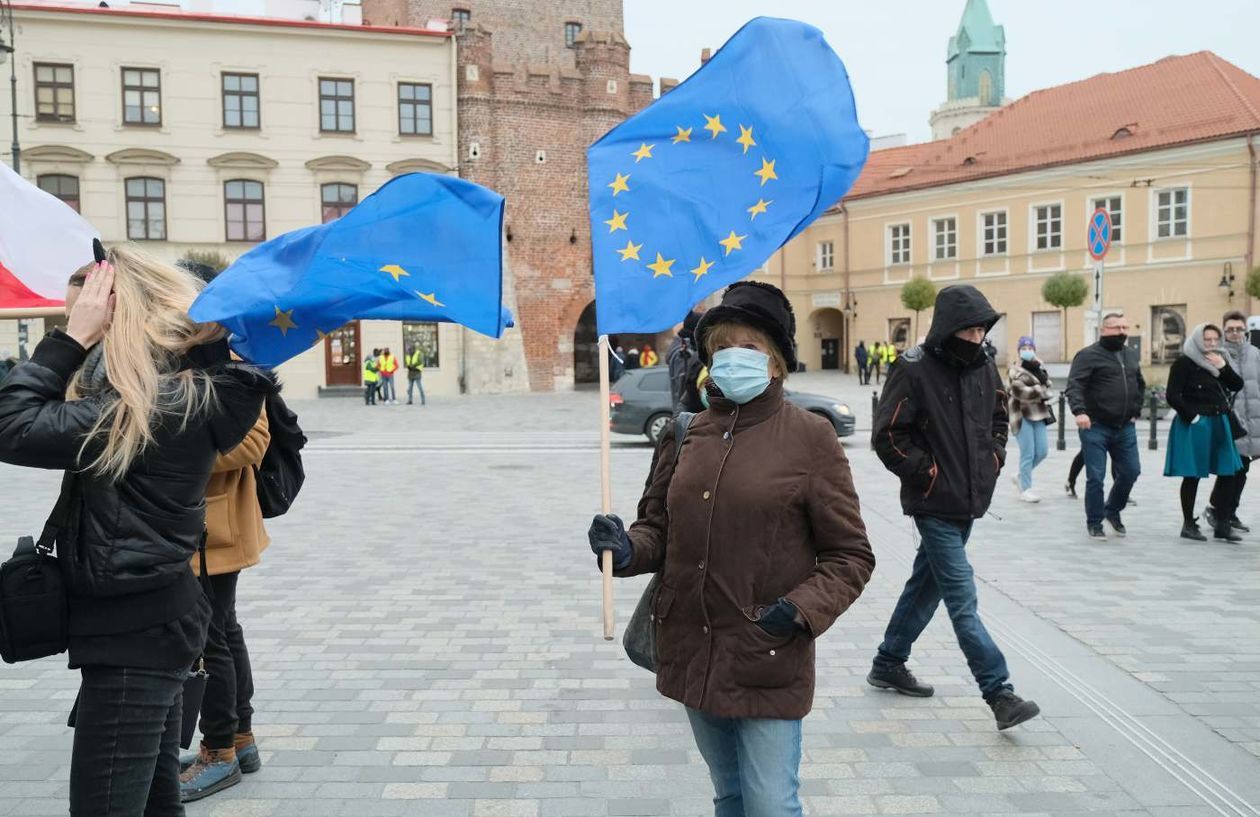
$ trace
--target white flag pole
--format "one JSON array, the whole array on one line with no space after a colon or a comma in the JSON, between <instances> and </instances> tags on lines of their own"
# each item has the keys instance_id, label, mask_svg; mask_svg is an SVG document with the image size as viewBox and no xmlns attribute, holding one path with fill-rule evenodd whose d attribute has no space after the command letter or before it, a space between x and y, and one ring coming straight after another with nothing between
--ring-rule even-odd
<instances>
[{"instance_id":1,"label":"white flag pole","mask_svg":"<svg viewBox=\"0 0 1260 817\"><path fill-rule=\"evenodd\" d=\"M599 335L599 368L601 404L600 415L601 512L606 515L612 512L610 416L610 346L608 335ZM605 640L613 640L615 628L613 598L613 559L611 550L605 550L602 555L603 613L603 635Z\"/></svg>"}]
</instances>

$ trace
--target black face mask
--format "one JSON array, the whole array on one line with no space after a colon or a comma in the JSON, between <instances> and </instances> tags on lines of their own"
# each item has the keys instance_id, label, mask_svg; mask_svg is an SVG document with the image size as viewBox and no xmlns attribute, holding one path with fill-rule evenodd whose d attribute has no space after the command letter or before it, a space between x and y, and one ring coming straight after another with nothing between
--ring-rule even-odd
<instances>
[{"instance_id":1,"label":"black face mask","mask_svg":"<svg viewBox=\"0 0 1260 817\"><path fill-rule=\"evenodd\" d=\"M1099 343L1106 350L1114 352L1122 350L1125 346L1127 341L1127 335L1123 334L1118 335L1104 336L1100 337Z\"/></svg>"},{"instance_id":2,"label":"black face mask","mask_svg":"<svg viewBox=\"0 0 1260 817\"><path fill-rule=\"evenodd\" d=\"M945 342L944 346L947 351L961 362L965 364L969 364L973 362L981 352L982 344L965 340L956 336L951 336Z\"/></svg>"}]
</instances>

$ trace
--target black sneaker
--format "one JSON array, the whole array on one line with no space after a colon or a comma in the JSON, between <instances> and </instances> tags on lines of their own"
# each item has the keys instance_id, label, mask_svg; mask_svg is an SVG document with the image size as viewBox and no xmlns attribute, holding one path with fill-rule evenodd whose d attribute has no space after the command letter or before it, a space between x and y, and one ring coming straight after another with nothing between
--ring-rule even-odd
<instances>
[{"instance_id":1,"label":"black sneaker","mask_svg":"<svg viewBox=\"0 0 1260 817\"><path fill-rule=\"evenodd\" d=\"M1127 535L1127 531L1120 518L1119 514L1113 514L1106 516L1106 521L1114 531L1117 537L1123 538Z\"/></svg>"},{"instance_id":2,"label":"black sneaker","mask_svg":"<svg viewBox=\"0 0 1260 817\"><path fill-rule=\"evenodd\" d=\"M1087 528L1089 538L1095 540L1101 540L1105 541L1107 537L1101 524L1089 524Z\"/></svg>"},{"instance_id":3,"label":"black sneaker","mask_svg":"<svg viewBox=\"0 0 1260 817\"><path fill-rule=\"evenodd\" d=\"M1230 523L1231 529L1244 533L1250 533L1250 528L1243 523L1235 516L1231 518Z\"/></svg>"},{"instance_id":4,"label":"black sneaker","mask_svg":"<svg viewBox=\"0 0 1260 817\"><path fill-rule=\"evenodd\" d=\"M902 694L915 697L931 697L934 693L934 688L930 685L918 681L910 670L903 663L891 668L873 666L867 677L868 684L878 688L894 690Z\"/></svg>"},{"instance_id":5,"label":"black sneaker","mask_svg":"<svg viewBox=\"0 0 1260 817\"><path fill-rule=\"evenodd\" d=\"M1188 522L1184 522L1180 535L1183 538L1196 541L1206 541L1207 537L1202 533L1197 523L1197 518Z\"/></svg>"},{"instance_id":6,"label":"black sneaker","mask_svg":"<svg viewBox=\"0 0 1260 817\"><path fill-rule=\"evenodd\" d=\"M1002 691L989 698L987 702L994 713L998 730L1004 730L1025 722L1040 714L1040 709L1034 701L1025 701L1013 692L1009 691Z\"/></svg>"},{"instance_id":7,"label":"black sneaker","mask_svg":"<svg viewBox=\"0 0 1260 817\"><path fill-rule=\"evenodd\" d=\"M1238 543L1243 541L1242 537L1238 535L1234 532L1229 524L1225 524L1216 526L1214 532L1214 539L1218 541L1223 541L1231 543Z\"/></svg>"}]
</instances>

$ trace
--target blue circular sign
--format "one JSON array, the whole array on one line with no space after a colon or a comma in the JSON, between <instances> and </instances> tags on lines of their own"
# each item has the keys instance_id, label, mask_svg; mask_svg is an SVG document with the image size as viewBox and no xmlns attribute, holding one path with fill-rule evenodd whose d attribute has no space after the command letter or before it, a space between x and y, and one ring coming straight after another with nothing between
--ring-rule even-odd
<instances>
[{"instance_id":1,"label":"blue circular sign","mask_svg":"<svg viewBox=\"0 0 1260 817\"><path fill-rule=\"evenodd\" d=\"M1090 220L1089 225L1087 243L1088 250L1092 258L1096 260L1102 260L1108 251L1111 244L1112 224L1111 218L1107 210L1100 208L1095 210Z\"/></svg>"}]
</instances>

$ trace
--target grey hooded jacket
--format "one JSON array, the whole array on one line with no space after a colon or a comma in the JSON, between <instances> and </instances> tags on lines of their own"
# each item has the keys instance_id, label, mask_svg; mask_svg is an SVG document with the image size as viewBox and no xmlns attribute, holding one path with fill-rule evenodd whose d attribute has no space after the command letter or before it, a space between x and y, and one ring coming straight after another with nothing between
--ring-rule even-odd
<instances>
[{"instance_id":1,"label":"grey hooded jacket","mask_svg":"<svg viewBox=\"0 0 1260 817\"><path fill-rule=\"evenodd\" d=\"M1241 376L1244 382L1244 387L1235 397L1233 406L1235 414L1247 428L1248 432L1246 436L1236 441L1239 454L1244 457L1260 458L1260 349L1247 342L1236 344L1226 342L1223 346L1232 358L1231 365Z\"/></svg>"}]
</instances>

